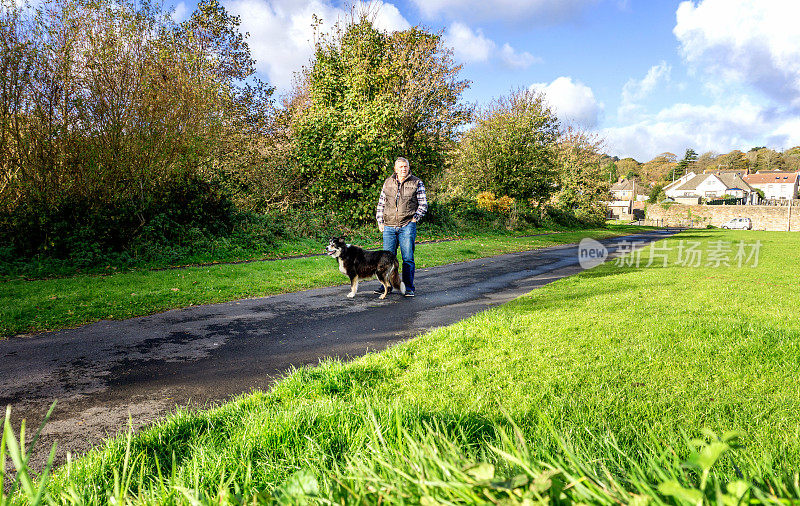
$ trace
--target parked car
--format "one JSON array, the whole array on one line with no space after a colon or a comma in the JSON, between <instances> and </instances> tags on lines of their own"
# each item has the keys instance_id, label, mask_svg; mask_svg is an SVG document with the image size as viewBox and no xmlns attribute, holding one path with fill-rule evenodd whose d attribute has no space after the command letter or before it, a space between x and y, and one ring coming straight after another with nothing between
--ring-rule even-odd
<instances>
[{"instance_id":1,"label":"parked car","mask_svg":"<svg viewBox=\"0 0 800 506\"><path fill-rule=\"evenodd\" d=\"M750 218L734 218L722 225L722 228L727 229L733 229L748 230L752 229L752 222Z\"/></svg>"}]
</instances>

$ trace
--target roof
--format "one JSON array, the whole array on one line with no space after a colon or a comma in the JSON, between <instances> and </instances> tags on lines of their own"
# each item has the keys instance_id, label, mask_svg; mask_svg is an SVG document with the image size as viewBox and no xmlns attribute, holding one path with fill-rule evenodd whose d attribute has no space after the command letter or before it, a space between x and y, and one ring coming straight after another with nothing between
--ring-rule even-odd
<instances>
[{"instance_id":1,"label":"roof","mask_svg":"<svg viewBox=\"0 0 800 506\"><path fill-rule=\"evenodd\" d=\"M692 178L687 181L682 185L681 185L671 189L677 191L683 191L696 190L699 185L714 174L706 173L704 174L700 174Z\"/></svg>"},{"instance_id":2,"label":"roof","mask_svg":"<svg viewBox=\"0 0 800 506\"><path fill-rule=\"evenodd\" d=\"M612 184L610 190L613 191L622 191L629 190L627 191L633 190L633 180L624 179L616 183Z\"/></svg>"},{"instance_id":3,"label":"roof","mask_svg":"<svg viewBox=\"0 0 800 506\"><path fill-rule=\"evenodd\" d=\"M726 189L740 189L748 191L752 191L752 187L735 172L727 172L717 174L707 173L701 174L688 180L682 185L671 189L674 191L684 191L684 192L696 190L699 185L711 177L715 177L725 185Z\"/></svg>"},{"instance_id":4,"label":"roof","mask_svg":"<svg viewBox=\"0 0 800 506\"><path fill-rule=\"evenodd\" d=\"M704 173L712 173L716 175L724 174L729 173L736 173L740 175L745 175L748 173L748 169L731 169L729 168L723 169L718 168L708 169L704 170Z\"/></svg>"},{"instance_id":5,"label":"roof","mask_svg":"<svg viewBox=\"0 0 800 506\"><path fill-rule=\"evenodd\" d=\"M749 191L752 191L753 188L744 180L740 177L738 173L728 172L718 174L717 177L726 185L726 189L737 188Z\"/></svg>"},{"instance_id":6,"label":"roof","mask_svg":"<svg viewBox=\"0 0 800 506\"><path fill-rule=\"evenodd\" d=\"M689 180L697 176L697 174L691 171L690 171L685 174L676 180L671 182L662 188L664 191L673 189L678 187L685 183Z\"/></svg>"},{"instance_id":7,"label":"roof","mask_svg":"<svg viewBox=\"0 0 800 506\"><path fill-rule=\"evenodd\" d=\"M745 176L745 181L750 184L794 184L798 176L798 172L769 171L771 172L762 172Z\"/></svg>"}]
</instances>

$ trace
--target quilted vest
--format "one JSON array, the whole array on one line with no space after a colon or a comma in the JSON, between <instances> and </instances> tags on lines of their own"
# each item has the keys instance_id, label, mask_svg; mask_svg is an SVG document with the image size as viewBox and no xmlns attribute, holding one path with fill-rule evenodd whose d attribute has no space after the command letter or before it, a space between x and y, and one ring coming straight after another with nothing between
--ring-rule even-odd
<instances>
[{"instance_id":1,"label":"quilted vest","mask_svg":"<svg viewBox=\"0 0 800 506\"><path fill-rule=\"evenodd\" d=\"M388 178L383 185L383 191L386 197L383 216L384 222L386 225L394 227L402 227L409 223L412 219L418 207L417 190L420 179L410 174L401 184L398 180L395 174Z\"/></svg>"}]
</instances>

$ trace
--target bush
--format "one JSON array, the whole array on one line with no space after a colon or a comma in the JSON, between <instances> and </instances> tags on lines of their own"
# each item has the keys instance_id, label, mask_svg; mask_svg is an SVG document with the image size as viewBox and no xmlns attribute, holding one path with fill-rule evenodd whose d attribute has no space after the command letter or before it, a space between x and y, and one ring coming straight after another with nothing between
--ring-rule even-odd
<instances>
[{"instance_id":1,"label":"bush","mask_svg":"<svg viewBox=\"0 0 800 506\"><path fill-rule=\"evenodd\" d=\"M499 98L477 114L475 126L465 133L458 147L455 168L455 178L469 181L469 185L484 189L498 195L506 195L520 200L546 201L553 193L558 179L555 147L559 136L559 125L557 117L547 105L543 95L530 90L519 90L506 97Z\"/></svg>"},{"instance_id":2,"label":"bush","mask_svg":"<svg viewBox=\"0 0 800 506\"><path fill-rule=\"evenodd\" d=\"M34 262L44 266L61 266L55 270L87 269L108 264L123 267L139 262L161 258L173 261L210 247L215 238L238 235L241 240L244 229L253 236L253 225L260 229L260 241L268 237L273 241L278 230L252 215L237 212L228 198L213 185L196 178L181 181L174 181L158 189L143 201L115 201L99 203L73 197L65 197L54 207L35 202L25 202L12 211L0 215L0 240L5 245L0 252L0 273L9 274L19 270L19 264Z\"/></svg>"}]
</instances>

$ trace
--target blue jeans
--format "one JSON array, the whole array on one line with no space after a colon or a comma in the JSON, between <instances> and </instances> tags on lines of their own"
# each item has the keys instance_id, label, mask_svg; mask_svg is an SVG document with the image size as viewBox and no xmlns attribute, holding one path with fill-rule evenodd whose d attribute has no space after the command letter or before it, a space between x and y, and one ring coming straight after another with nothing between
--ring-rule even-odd
<instances>
[{"instance_id":1,"label":"blue jeans","mask_svg":"<svg viewBox=\"0 0 800 506\"><path fill-rule=\"evenodd\" d=\"M417 223L411 222L402 227L397 227L385 226L383 233L383 249L396 254L399 243L402 258L402 279L407 290L414 291L414 272L415 268L414 257L414 253Z\"/></svg>"}]
</instances>

